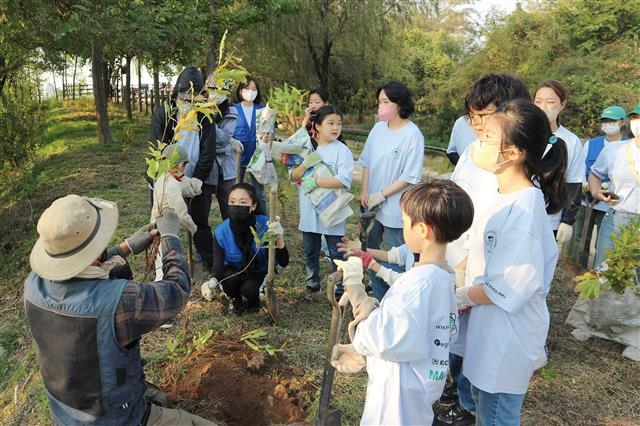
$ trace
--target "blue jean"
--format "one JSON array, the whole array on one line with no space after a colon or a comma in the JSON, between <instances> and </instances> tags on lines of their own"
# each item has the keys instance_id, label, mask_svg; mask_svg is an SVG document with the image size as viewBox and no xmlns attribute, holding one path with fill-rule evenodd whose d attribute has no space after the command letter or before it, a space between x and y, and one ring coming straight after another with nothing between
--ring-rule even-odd
<instances>
[{"instance_id":1,"label":"blue jean","mask_svg":"<svg viewBox=\"0 0 640 426\"><path fill-rule=\"evenodd\" d=\"M471 384L470 382L463 373L463 357L450 352L449 357L449 367L457 392L460 405L468 411L472 412L476 412L476 405L472 396L471 389Z\"/></svg>"},{"instance_id":2,"label":"blue jean","mask_svg":"<svg viewBox=\"0 0 640 426\"><path fill-rule=\"evenodd\" d=\"M370 269L367 271L370 277L370 285L372 289L372 293L375 298L381 301L384 296L390 287L389 283L386 283L384 280L377 276L375 272ZM384 262L380 262L379 265L398 272L405 272L405 270L402 266L395 264Z\"/></svg>"},{"instance_id":3,"label":"blue jean","mask_svg":"<svg viewBox=\"0 0 640 426\"><path fill-rule=\"evenodd\" d=\"M471 392L476 405L476 426L520 426L521 411L525 394L519 394L497 393L494 394L483 391L471 384Z\"/></svg>"},{"instance_id":4,"label":"blue jean","mask_svg":"<svg viewBox=\"0 0 640 426\"><path fill-rule=\"evenodd\" d=\"M627 224L634 218L640 218L640 215L632 213L621 212L610 208L607 212L602 220L600 228L598 232L596 243L596 252L594 262L594 266L598 266L605 260L607 249L613 249L614 245L611 237L613 234L620 235L619 228Z\"/></svg>"},{"instance_id":5,"label":"blue jean","mask_svg":"<svg viewBox=\"0 0 640 426\"><path fill-rule=\"evenodd\" d=\"M403 232L403 228L393 228L382 225L378 220L375 220L367 237L367 248L380 249L382 243L383 235L388 250L393 247L398 247L404 244Z\"/></svg>"},{"instance_id":6,"label":"blue jean","mask_svg":"<svg viewBox=\"0 0 640 426\"><path fill-rule=\"evenodd\" d=\"M320 284L320 260L321 238L322 234L309 232L303 232L303 240L304 260L306 268L306 282L308 285L315 286ZM342 242L342 236L325 235L325 239L328 247L330 259L333 261L335 259L344 260L342 253L338 252L337 243ZM336 271L336 265L332 262L332 271Z\"/></svg>"}]
</instances>

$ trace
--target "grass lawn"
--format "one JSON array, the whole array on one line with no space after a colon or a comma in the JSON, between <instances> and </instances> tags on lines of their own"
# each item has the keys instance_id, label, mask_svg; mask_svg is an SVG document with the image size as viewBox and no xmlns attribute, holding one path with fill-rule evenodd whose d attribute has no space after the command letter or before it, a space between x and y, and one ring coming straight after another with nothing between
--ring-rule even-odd
<instances>
[{"instance_id":1,"label":"grass lawn","mask_svg":"<svg viewBox=\"0 0 640 426\"><path fill-rule=\"evenodd\" d=\"M194 287L191 300L174 327L143 337L142 346L147 378L167 391L178 406L209 418L222 420L229 424L277 424L295 420L313 421L317 410L331 309L323 293L309 294L305 289L301 234L297 230L298 215L296 190L283 179L280 188L278 209L285 228L285 236L292 263L275 278L283 318L276 326L266 312L236 317L228 313L226 297L219 293L211 303L202 300L198 287ZM149 220L149 194L144 179L149 117L139 116L129 123L121 110L111 110L114 142L107 146L98 144L92 104L87 101L50 105L48 124L40 132L38 148L33 157L20 171L0 175L0 230L4 236L0 251L0 401L0 424L51 425L36 358L23 314L22 285L29 272L28 255L37 236L35 226L42 211L55 199L70 193L101 197L118 203L121 221L113 243L120 241ZM564 321L576 297L565 283L565 267L560 263L548 301L552 321L548 341L550 360L546 367L535 374L525 401L523 425L633 425L640 419L640 365L620 356L623 346L596 338L582 343L574 340ZM365 396L366 372L353 375L336 375L331 401L343 411L343 424L358 424ZM449 170L447 159L429 154L426 164L432 175ZM131 260L136 279L143 280L145 259L140 255ZM348 143L356 155L360 154L362 141ZM356 218L351 217L348 224L349 233L356 233ZM133 142L122 143L122 134L133 134ZM211 223L218 224L217 210L211 211ZM353 192L359 194L359 182L355 178ZM329 262L322 260L323 271L329 272ZM255 347L250 350L247 340Z\"/></svg>"}]
</instances>

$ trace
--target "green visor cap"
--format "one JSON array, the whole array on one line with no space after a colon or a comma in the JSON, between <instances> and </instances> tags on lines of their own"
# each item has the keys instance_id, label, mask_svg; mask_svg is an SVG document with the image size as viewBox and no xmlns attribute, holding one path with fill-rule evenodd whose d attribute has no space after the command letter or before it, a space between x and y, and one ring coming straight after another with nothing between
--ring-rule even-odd
<instances>
[{"instance_id":1,"label":"green visor cap","mask_svg":"<svg viewBox=\"0 0 640 426\"><path fill-rule=\"evenodd\" d=\"M623 108L619 106L610 106L605 108L602 113L598 120L606 119L617 120L625 119L627 114Z\"/></svg>"},{"instance_id":2,"label":"green visor cap","mask_svg":"<svg viewBox=\"0 0 640 426\"><path fill-rule=\"evenodd\" d=\"M633 110L628 113L628 116L635 115L640 115L640 103L638 103L634 108Z\"/></svg>"}]
</instances>

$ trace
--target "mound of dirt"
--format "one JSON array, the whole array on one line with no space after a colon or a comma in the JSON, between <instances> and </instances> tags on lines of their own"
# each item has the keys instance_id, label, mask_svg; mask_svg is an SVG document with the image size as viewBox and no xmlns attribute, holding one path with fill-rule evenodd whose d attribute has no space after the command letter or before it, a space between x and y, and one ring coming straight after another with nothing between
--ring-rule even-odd
<instances>
[{"instance_id":1,"label":"mound of dirt","mask_svg":"<svg viewBox=\"0 0 640 426\"><path fill-rule=\"evenodd\" d=\"M165 385L172 399L189 399L198 404L197 414L203 417L221 422L227 425L264 425L303 422L305 415L294 385L289 380L269 378L270 368L266 353L253 351L242 342L222 335L212 337L214 343L204 351L192 354L178 366L182 372L181 377ZM176 376L175 365L168 365L166 377Z\"/></svg>"}]
</instances>

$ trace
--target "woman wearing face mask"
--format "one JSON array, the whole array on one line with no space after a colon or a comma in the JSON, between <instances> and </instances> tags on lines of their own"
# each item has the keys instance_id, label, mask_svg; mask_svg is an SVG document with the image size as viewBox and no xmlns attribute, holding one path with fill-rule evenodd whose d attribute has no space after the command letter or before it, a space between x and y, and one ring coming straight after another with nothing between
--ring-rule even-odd
<instances>
[{"instance_id":1,"label":"woman wearing face mask","mask_svg":"<svg viewBox=\"0 0 640 426\"><path fill-rule=\"evenodd\" d=\"M596 244L595 265L600 265L605 259L606 250L613 247L612 234L619 234L619 228L634 219L640 219L640 103L629 114L630 128L635 138L628 141L606 145L591 168L588 182L592 197L596 200L606 203L609 207L599 227ZM609 180L608 189L602 189L602 182Z\"/></svg>"},{"instance_id":2,"label":"woman wearing face mask","mask_svg":"<svg viewBox=\"0 0 640 426\"><path fill-rule=\"evenodd\" d=\"M603 218L609 206L606 202L594 200L590 195L583 196L582 205L577 214L575 230L576 234L571 249L569 261L573 263L577 263L588 268L589 251L591 246L591 237L595 225L599 229ZM602 134L589 140L584 144L582 152L585 169L584 181L586 185L592 167L604 147L611 143L627 140L628 136L621 132L626 114L625 110L618 106L610 106L604 109L598 120ZM584 247L580 247L583 227L586 216L587 203L591 203L595 201L586 228L586 234L584 238ZM608 182L607 178L602 182Z\"/></svg>"},{"instance_id":3,"label":"woman wearing face mask","mask_svg":"<svg viewBox=\"0 0 640 426\"><path fill-rule=\"evenodd\" d=\"M534 93L534 103L545 112L549 120L552 132L566 143L568 158L566 174L566 180L568 199L563 210L550 216L552 229L557 232L556 238L560 247L566 245L571 239L573 232L573 225L576 220L576 214L580 204L582 183L584 179L584 163L582 159L582 148L580 140L576 135L560 124L560 114L565 108L567 101L567 95L566 90L562 84L554 79L539 84Z\"/></svg>"},{"instance_id":4,"label":"woman wearing face mask","mask_svg":"<svg viewBox=\"0 0 640 426\"><path fill-rule=\"evenodd\" d=\"M403 83L392 81L377 89L376 94L379 121L370 132L358 162L363 168L360 202L362 207L372 209L377 208L375 220L367 240L368 247L378 249L381 245L383 234L388 248L401 246L404 242L402 231L402 219L399 201L403 192L421 180L424 160L424 138L419 129L408 117L414 112L414 104L409 90Z\"/></svg>"},{"instance_id":5,"label":"woman wearing face mask","mask_svg":"<svg viewBox=\"0 0 640 426\"><path fill-rule=\"evenodd\" d=\"M458 338L465 338L464 361L464 374L471 383L471 390L475 403L476 425L520 426L521 409L532 373L546 363L545 346L549 323L549 315L546 299L554 274L558 252L547 215L561 210L566 198L565 174L567 158L565 143L552 133L546 115L530 101L518 99L509 102L488 119L479 140L470 147L472 160L477 166L494 174L498 183L498 191L487 195L486 206L474 220L468 241L469 249L463 286L456 290L458 309L470 309L467 334Z\"/></svg>"},{"instance_id":6,"label":"woman wearing face mask","mask_svg":"<svg viewBox=\"0 0 640 426\"><path fill-rule=\"evenodd\" d=\"M289 256L283 237L283 229L278 219L270 224L267 216L263 214L258 205L258 198L252 185L245 183L240 183L232 186L229 196L228 213L229 217L214 229L213 250L214 257L213 266L213 275L220 283L223 290L231 300L230 310L237 315L242 314L245 309L251 312L257 312L259 308L259 289L267 273L268 251L266 247L256 247L252 230L261 238L269 231L276 236L276 263L282 267L288 266Z\"/></svg>"}]
</instances>

